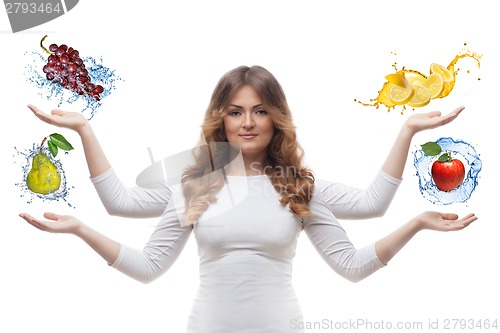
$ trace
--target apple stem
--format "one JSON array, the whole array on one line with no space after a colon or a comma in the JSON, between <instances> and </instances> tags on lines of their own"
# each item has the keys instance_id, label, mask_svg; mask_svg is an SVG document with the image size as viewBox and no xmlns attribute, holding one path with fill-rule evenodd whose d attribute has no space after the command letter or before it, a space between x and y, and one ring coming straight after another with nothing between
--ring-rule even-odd
<instances>
[{"instance_id":1,"label":"apple stem","mask_svg":"<svg viewBox=\"0 0 500 333\"><path fill-rule=\"evenodd\" d=\"M438 161L442 163L449 162L451 162L453 158L452 157L450 153L449 152L445 152L439 156Z\"/></svg>"},{"instance_id":2,"label":"apple stem","mask_svg":"<svg viewBox=\"0 0 500 333\"><path fill-rule=\"evenodd\" d=\"M40 42L40 46L46 53L50 55L51 54L53 54L50 51L43 46L43 42L48 36L49 35L45 35L41 40Z\"/></svg>"}]
</instances>

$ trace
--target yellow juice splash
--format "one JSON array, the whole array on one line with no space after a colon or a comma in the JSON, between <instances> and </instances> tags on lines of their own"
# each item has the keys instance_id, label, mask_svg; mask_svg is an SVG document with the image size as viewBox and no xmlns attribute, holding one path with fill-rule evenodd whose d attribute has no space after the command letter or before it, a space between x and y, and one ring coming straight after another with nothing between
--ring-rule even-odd
<instances>
[{"instance_id":1,"label":"yellow juice splash","mask_svg":"<svg viewBox=\"0 0 500 333\"><path fill-rule=\"evenodd\" d=\"M463 58L473 58L477 63L477 68L480 68L481 55L464 47L454 58L446 68L435 63L431 64L430 69L430 74L427 75L417 70L403 68L399 70L394 63L392 66L395 70L395 74L390 74L386 76L387 81L383 84L382 88L378 93L377 99L370 99L369 104L356 99L354 101L364 106L368 106L378 108L382 106L386 107L388 112L398 107L402 107L401 114L403 114L407 107L417 108L427 105L432 99L439 98L443 98L449 95L454 88L459 68L455 68L458 61ZM464 46L468 45L464 42Z\"/></svg>"}]
</instances>

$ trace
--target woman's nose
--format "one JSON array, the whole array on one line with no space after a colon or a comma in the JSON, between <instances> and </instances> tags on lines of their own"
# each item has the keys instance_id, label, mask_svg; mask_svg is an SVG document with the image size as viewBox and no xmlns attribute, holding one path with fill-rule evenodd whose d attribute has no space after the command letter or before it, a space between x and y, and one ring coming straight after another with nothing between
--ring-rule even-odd
<instances>
[{"instance_id":1,"label":"woman's nose","mask_svg":"<svg viewBox=\"0 0 500 333\"><path fill-rule=\"evenodd\" d=\"M253 118L253 114L249 113L245 115L242 123L242 127L246 128L250 128L255 126L255 123Z\"/></svg>"}]
</instances>

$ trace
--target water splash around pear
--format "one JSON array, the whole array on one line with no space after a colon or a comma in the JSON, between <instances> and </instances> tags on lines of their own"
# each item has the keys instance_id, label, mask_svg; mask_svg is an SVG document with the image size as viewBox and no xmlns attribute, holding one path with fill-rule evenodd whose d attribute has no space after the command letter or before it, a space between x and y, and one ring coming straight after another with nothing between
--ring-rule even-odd
<instances>
[{"instance_id":1,"label":"water splash around pear","mask_svg":"<svg viewBox=\"0 0 500 333\"><path fill-rule=\"evenodd\" d=\"M26 198L26 203L31 204L36 199L40 199L46 202L62 201L66 202L69 207L74 207L72 203L69 202L70 191L75 187L70 187L67 182L67 178L60 161L56 159L50 158L50 150L46 147L42 147L39 145L34 144L30 149L20 150L16 147L14 147L15 153L13 156L15 159L14 164L22 164L22 175L16 184L14 185L21 190L20 198ZM60 179L60 183L58 189L48 194L44 194L33 192L29 187L27 182L29 173L32 167L34 158L40 154L40 149L44 155L48 157L59 175Z\"/></svg>"}]
</instances>

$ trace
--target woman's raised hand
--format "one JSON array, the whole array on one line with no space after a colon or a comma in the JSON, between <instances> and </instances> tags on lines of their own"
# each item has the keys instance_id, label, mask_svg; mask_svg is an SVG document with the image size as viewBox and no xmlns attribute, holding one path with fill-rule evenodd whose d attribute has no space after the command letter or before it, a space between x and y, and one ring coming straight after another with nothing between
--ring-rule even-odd
<instances>
[{"instance_id":1,"label":"woman's raised hand","mask_svg":"<svg viewBox=\"0 0 500 333\"><path fill-rule=\"evenodd\" d=\"M88 121L81 113L75 112L68 112L56 109L52 110L50 114L45 113L35 106L30 104L28 106L33 113L41 120L49 124L73 130L77 132L81 139L91 177L95 177L105 172L111 167Z\"/></svg>"},{"instance_id":2,"label":"woman's raised hand","mask_svg":"<svg viewBox=\"0 0 500 333\"><path fill-rule=\"evenodd\" d=\"M86 126L88 122L86 118L80 113L76 112L68 112L56 109L52 110L50 114L45 113L37 107L31 104L27 106L39 119L49 124L60 127L71 129L79 133Z\"/></svg>"},{"instance_id":3,"label":"woman's raised hand","mask_svg":"<svg viewBox=\"0 0 500 333\"><path fill-rule=\"evenodd\" d=\"M433 112L415 114L411 116L406 120L405 124L414 134L421 131L438 127L449 123L453 121L461 112L465 107L461 106L455 109L451 112L443 116L442 116L440 111L431 111Z\"/></svg>"},{"instance_id":4,"label":"woman's raised hand","mask_svg":"<svg viewBox=\"0 0 500 333\"><path fill-rule=\"evenodd\" d=\"M397 137L382 167L382 168L386 173L395 178L401 179L402 177L408 154L410 145L413 137L417 132L442 126L452 121L461 113L464 108L462 105L446 115L442 116L440 111L436 111L425 113L418 113L411 116L406 120Z\"/></svg>"}]
</instances>

